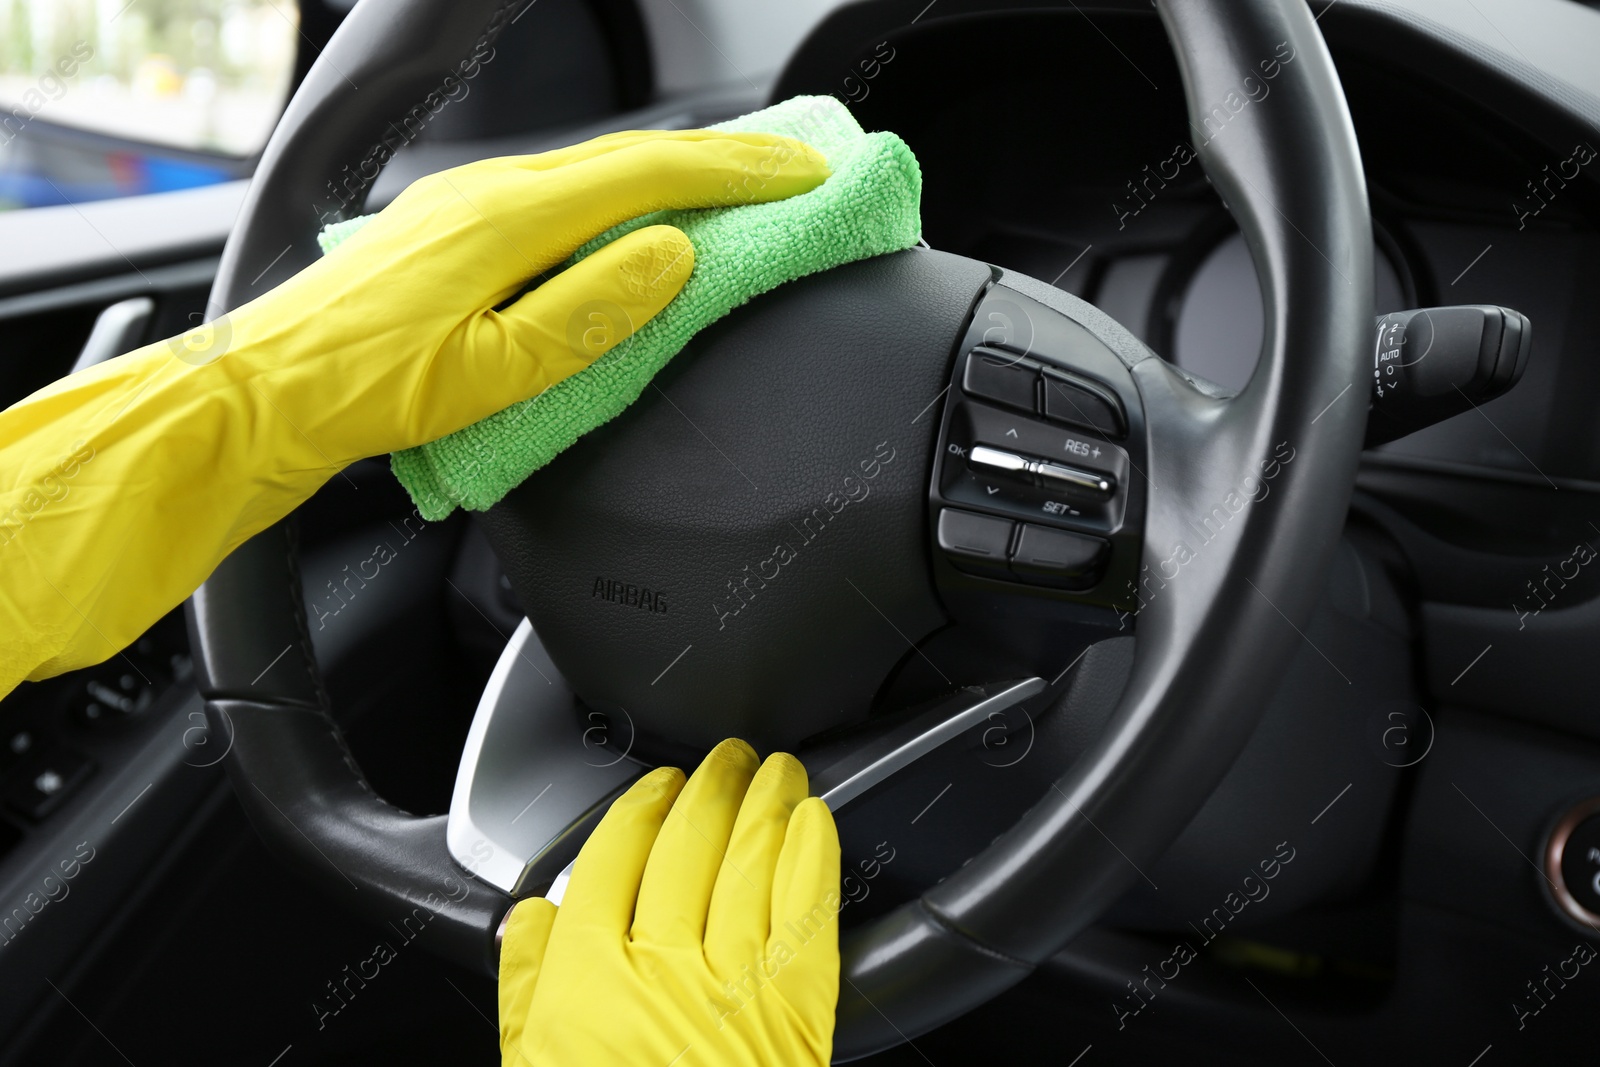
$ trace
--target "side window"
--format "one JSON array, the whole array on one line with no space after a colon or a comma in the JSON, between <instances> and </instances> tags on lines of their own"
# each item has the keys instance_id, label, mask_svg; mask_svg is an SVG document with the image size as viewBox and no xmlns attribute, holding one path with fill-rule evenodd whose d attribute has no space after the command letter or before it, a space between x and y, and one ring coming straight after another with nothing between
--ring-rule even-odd
<instances>
[{"instance_id":1,"label":"side window","mask_svg":"<svg viewBox=\"0 0 1600 1067\"><path fill-rule=\"evenodd\" d=\"M79 202L194 187L245 176L283 108L293 74L299 37L299 15L294 0L0 0L0 210Z\"/></svg>"}]
</instances>

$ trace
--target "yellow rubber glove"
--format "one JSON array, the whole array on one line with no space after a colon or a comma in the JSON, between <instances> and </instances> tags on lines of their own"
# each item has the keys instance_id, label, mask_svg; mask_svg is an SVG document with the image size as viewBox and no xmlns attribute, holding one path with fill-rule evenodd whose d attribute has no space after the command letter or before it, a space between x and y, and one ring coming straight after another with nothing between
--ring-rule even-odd
<instances>
[{"instance_id":1,"label":"yellow rubber glove","mask_svg":"<svg viewBox=\"0 0 1600 1067\"><path fill-rule=\"evenodd\" d=\"M623 237L498 311L529 279L559 264L587 239L625 220L665 207L703 207L779 199L814 188L829 174L823 157L799 142L760 133L626 132L540 155L481 161L419 180L354 236L277 288L184 337L151 345L56 382L0 413L0 696L20 682L103 661L188 596L233 548L287 514L348 463L434 440L540 392L591 363L668 304L693 268L692 248L681 230L650 226Z\"/></svg>"},{"instance_id":2,"label":"yellow rubber glove","mask_svg":"<svg viewBox=\"0 0 1600 1067\"><path fill-rule=\"evenodd\" d=\"M749 745L730 739L713 750L685 787L681 771L666 767L647 774L615 802L579 855L561 907L541 898L523 900L512 912L503 939L498 989L503 1067L589 1067L603 1063L686 1067L820 1067L830 1062L839 977L840 846L831 813L819 798L808 798L807 772L791 755L775 754L760 767Z\"/></svg>"}]
</instances>

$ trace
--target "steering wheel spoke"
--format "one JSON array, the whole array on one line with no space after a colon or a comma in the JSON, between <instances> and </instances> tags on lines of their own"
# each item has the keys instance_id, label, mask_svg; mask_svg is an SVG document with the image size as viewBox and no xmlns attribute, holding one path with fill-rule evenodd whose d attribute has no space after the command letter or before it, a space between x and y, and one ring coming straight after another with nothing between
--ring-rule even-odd
<instances>
[{"instance_id":1,"label":"steering wheel spoke","mask_svg":"<svg viewBox=\"0 0 1600 1067\"><path fill-rule=\"evenodd\" d=\"M892 723L869 738L852 737L815 749L802 751L800 757L808 764L819 769L810 775L812 791L835 813L948 742L1036 696L1047 688L1043 678L1030 678L991 685L966 687L934 703L931 707L891 719Z\"/></svg>"},{"instance_id":2,"label":"steering wheel spoke","mask_svg":"<svg viewBox=\"0 0 1600 1067\"><path fill-rule=\"evenodd\" d=\"M612 719L593 713L583 720L573 693L539 641L530 622L524 619L511 637L486 685L463 748L447 824L447 839L451 855L467 872L518 898L548 887L571 861L614 798L622 793L645 769L628 758L631 737L612 739Z\"/></svg>"}]
</instances>

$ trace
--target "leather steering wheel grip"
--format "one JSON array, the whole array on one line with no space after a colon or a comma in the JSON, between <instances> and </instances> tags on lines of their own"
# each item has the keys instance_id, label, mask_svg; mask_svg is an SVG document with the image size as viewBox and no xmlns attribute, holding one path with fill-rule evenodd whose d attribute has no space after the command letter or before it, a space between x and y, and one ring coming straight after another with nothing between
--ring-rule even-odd
<instances>
[{"instance_id":1,"label":"leather steering wheel grip","mask_svg":"<svg viewBox=\"0 0 1600 1067\"><path fill-rule=\"evenodd\" d=\"M230 554L192 598L187 610L198 688L207 701L210 732L228 743L225 766L252 824L276 856L359 915L392 924L439 955L491 977L498 971L494 933L512 901L505 893L463 872L446 849L445 817L417 818L386 804L368 787L334 723L306 626L291 519L261 533ZM493 42L528 0L373 0L356 5L310 70L268 142L221 260L208 305L208 319L234 309L316 260L320 227L358 211L367 188L394 150L414 137L441 102L493 58Z\"/></svg>"},{"instance_id":2,"label":"leather steering wheel grip","mask_svg":"<svg viewBox=\"0 0 1600 1067\"><path fill-rule=\"evenodd\" d=\"M1229 768L1251 732L1298 637L1292 625L1306 619L1345 515L1366 418L1362 356L1371 318L1371 222L1354 133L1331 60L1303 0L1157 0L1186 84L1193 144L1244 233L1262 285L1267 325L1261 362L1249 386L1232 401L1203 396L1165 362L1150 357L1131 368L1145 405L1151 470L1144 560L1155 574L1185 542L1192 552L1140 613L1134 670L1117 712L1101 737L1012 830L920 899L845 935L834 1057L847 1061L920 1034L1004 991L1088 925L1166 849ZM307 634L292 536L282 525L243 544L196 594L188 609L199 683L215 727L233 740L225 763L257 831L292 866L365 915L422 924L421 939L442 955L493 975L493 933L510 900L460 871L446 851L442 819L413 818L386 805L368 789L334 725ZM218 271L211 314L235 307L313 260L324 213L351 206L436 91L491 51L495 36L526 0L363 0L345 21L296 94L267 147ZM1295 450L1267 495L1200 544L1194 527L1281 447ZM1281 64L1268 96L1247 98L1269 61Z\"/></svg>"}]
</instances>

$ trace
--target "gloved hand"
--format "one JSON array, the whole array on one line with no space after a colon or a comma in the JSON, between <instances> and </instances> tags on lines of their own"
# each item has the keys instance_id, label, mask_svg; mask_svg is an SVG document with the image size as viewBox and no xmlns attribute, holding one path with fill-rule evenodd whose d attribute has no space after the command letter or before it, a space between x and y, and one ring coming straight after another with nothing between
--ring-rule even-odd
<instances>
[{"instance_id":1,"label":"gloved hand","mask_svg":"<svg viewBox=\"0 0 1600 1067\"><path fill-rule=\"evenodd\" d=\"M676 768L652 770L615 802L580 853L560 908L543 898L525 899L512 912L504 935L498 986L503 1067L587 1067L598 1064L800 1067L829 1063L839 978L840 846L831 814L820 798L809 798L806 770L791 755L775 754L759 767L750 746L732 739L714 749L686 785Z\"/></svg>"},{"instance_id":2,"label":"gloved hand","mask_svg":"<svg viewBox=\"0 0 1600 1067\"><path fill-rule=\"evenodd\" d=\"M36 679L105 660L188 596L234 547L281 518L353 460L423 444L523 400L585 367L665 306L688 279L693 249L679 229L657 225L628 234L498 311L495 307L592 237L625 220L665 207L708 207L778 199L814 188L829 174L824 159L802 143L771 135L678 131L621 133L545 154L482 161L419 180L350 239L282 285L184 337L157 343L60 380L0 414L0 696L24 677Z\"/></svg>"}]
</instances>

